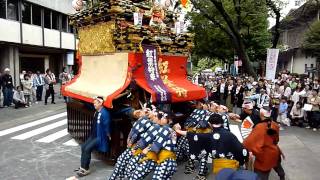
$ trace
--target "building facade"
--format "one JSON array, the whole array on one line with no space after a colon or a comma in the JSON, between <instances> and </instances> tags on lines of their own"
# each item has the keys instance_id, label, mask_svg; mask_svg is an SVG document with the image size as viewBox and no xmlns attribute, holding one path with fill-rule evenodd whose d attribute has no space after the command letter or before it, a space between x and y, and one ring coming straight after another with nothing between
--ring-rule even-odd
<instances>
[{"instance_id":1,"label":"building facade","mask_svg":"<svg viewBox=\"0 0 320 180\"><path fill-rule=\"evenodd\" d=\"M19 75L22 70L35 72L38 71L44 73L46 69L51 69L57 76L59 72L61 72L63 67L67 67L71 68L74 62L74 55L76 47L76 38L73 27L68 24L68 15L74 13L71 3L73 0L0 0L0 69L1 73L6 68L10 68L12 76L17 86L19 83Z\"/></svg>"},{"instance_id":2,"label":"building facade","mask_svg":"<svg viewBox=\"0 0 320 180\"><path fill-rule=\"evenodd\" d=\"M303 48L303 43L305 36L305 34L308 30L310 25L319 20L320 9L318 8L316 3L309 1L304 4L296 10L292 10L287 16L287 17L282 20L280 24L280 28L281 36L280 34L279 44L283 46L285 50L280 53L278 63L278 71L287 70L293 73L302 74L306 74L310 76L314 75L316 76L318 74L309 70L315 69L319 69L319 63L316 58L311 54L306 52Z\"/></svg>"}]
</instances>

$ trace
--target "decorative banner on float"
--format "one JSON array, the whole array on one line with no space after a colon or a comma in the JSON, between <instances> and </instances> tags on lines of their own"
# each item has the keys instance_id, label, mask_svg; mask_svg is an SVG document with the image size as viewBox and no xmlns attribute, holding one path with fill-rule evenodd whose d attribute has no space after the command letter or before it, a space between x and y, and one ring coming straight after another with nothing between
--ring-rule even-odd
<instances>
[{"instance_id":1,"label":"decorative banner on float","mask_svg":"<svg viewBox=\"0 0 320 180\"><path fill-rule=\"evenodd\" d=\"M277 66L278 57L279 53L279 49L268 49L267 51L267 55L266 72L266 79L274 80L275 78Z\"/></svg>"},{"instance_id":2,"label":"decorative banner on float","mask_svg":"<svg viewBox=\"0 0 320 180\"><path fill-rule=\"evenodd\" d=\"M170 102L171 100L171 95L169 91L165 85L164 84L160 76L158 65L158 55L157 51L155 47L151 45L143 45L143 53L144 73L148 84L155 93L156 91L156 101L157 103L161 103Z\"/></svg>"}]
</instances>

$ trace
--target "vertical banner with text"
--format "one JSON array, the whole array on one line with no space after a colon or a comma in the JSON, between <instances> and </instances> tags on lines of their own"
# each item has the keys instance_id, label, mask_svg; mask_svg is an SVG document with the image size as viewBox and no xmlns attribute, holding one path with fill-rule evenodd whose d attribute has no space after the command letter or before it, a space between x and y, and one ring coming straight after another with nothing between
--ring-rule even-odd
<instances>
[{"instance_id":1,"label":"vertical banner with text","mask_svg":"<svg viewBox=\"0 0 320 180\"><path fill-rule=\"evenodd\" d=\"M165 85L164 84L160 76L158 64L158 55L156 47L151 45L143 45L143 53L144 73L148 84L151 88L156 94L156 102L159 103L163 103L170 102L171 100L171 95L169 91Z\"/></svg>"},{"instance_id":2,"label":"vertical banner with text","mask_svg":"<svg viewBox=\"0 0 320 180\"><path fill-rule=\"evenodd\" d=\"M266 71L266 79L274 80L275 78L277 66L279 51L279 49L269 49L267 50L267 54Z\"/></svg>"}]
</instances>

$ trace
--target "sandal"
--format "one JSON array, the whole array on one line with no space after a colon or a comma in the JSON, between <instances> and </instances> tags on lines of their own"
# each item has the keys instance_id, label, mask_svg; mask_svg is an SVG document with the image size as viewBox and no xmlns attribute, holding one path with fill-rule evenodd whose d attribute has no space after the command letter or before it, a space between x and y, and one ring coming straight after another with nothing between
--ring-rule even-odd
<instances>
[{"instance_id":1,"label":"sandal","mask_svg":"<svg viewBox=\"0 0 320 180\"><path fill-rule=\"evenodd\" d=\"M89 170L85 170L85 169L80 167L79 171L77 171L77 175L80 177L86 176L91 173L90 172Z\"/></svg>"},{"instance_id":2,"label":"sandal","mask_svg":"<svg viewBox=\"0 0 320 180\"><path fill-rule=\"evenodd\" d=\"M198 180L207 180L206 177L207 176L198 175L193 179Z\"/></svg>"}]
</instances>

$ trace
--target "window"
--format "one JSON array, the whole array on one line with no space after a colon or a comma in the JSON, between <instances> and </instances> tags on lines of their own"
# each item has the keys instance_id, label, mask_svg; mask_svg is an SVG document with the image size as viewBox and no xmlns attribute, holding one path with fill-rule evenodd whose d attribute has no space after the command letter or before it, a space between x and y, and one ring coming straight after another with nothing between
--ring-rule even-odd
<instances>
[{"instance_id":1,"label":"window","mask_svg":"<svg viewBox=\"0 0 320 180\"><path fill-rule=\"evenodd\" d=\"M23 2L21 6L22 16L22 22L24 23L31 24L31 5L28 3L24 2L24 4Z\"/></svg>"},{"instance_id":2,"label":"window","mask_svg":"<svg viewBox=\"0 0 320 180\"><path fill-rule=\"evenodd\" d=\"M16 0L7 0L7 19L14 20L18 21L19 20L18 5L18 1Z\"/></svg>"},{"instance_id":3,"label":"window","mask_svg":"<svg viewBox=\"0 0 320 180\"><path fill-rule=\"evenodd\" d=\"M75 28L71 25L69 25L68 32L70 33L74 33L74 29L72 28Z\"/></svg>"},{"instance_id":4,"label":"window","mask_svg":"<svg viewBox=\"0 0 320 180\"><path fill-rule=\"evenodd\" d=\"M6 0L0 0L0 18L4 18L5 20L6 16Z\"/></svg>"},{"instance_id":5,"label":"window","mask_svg":"<svg viewBox=\"0 0 320 180\"><path fill-rule=\"evenodd\" d=\"M67 32L68 24L68 17L65 15L60 16L62 17L62 30L63 32Z\"/></svg>"},{"instance_id":6,"label":"window","mask_svg":"<svg viewBox=\"0 0 320 180\"><path fill-rule=\"evenodd\" d=\"M41 26L41 7L36 5L32 5L32 24L36 25Z\"/></svg>"},{"instance_id":7,"label":"window","mask_svg":"<svg viewBox=\"0 0 320 180\"><path fill-rule=\"evenodd\" d=\"M50 29L51 29L51 11L47 9L44 9L44 27Z\"/></svg>"},{"instance_id":8,"label":"window","mask_svg":"<svg viewBox=\"0 0 320 180\"><path fill-rule=\"evenodd\" d=\"M59 13L58 13L54 11L52 11L52 29L60 30L60 24L59 17Z\"/></svg>"}]
</instances>

